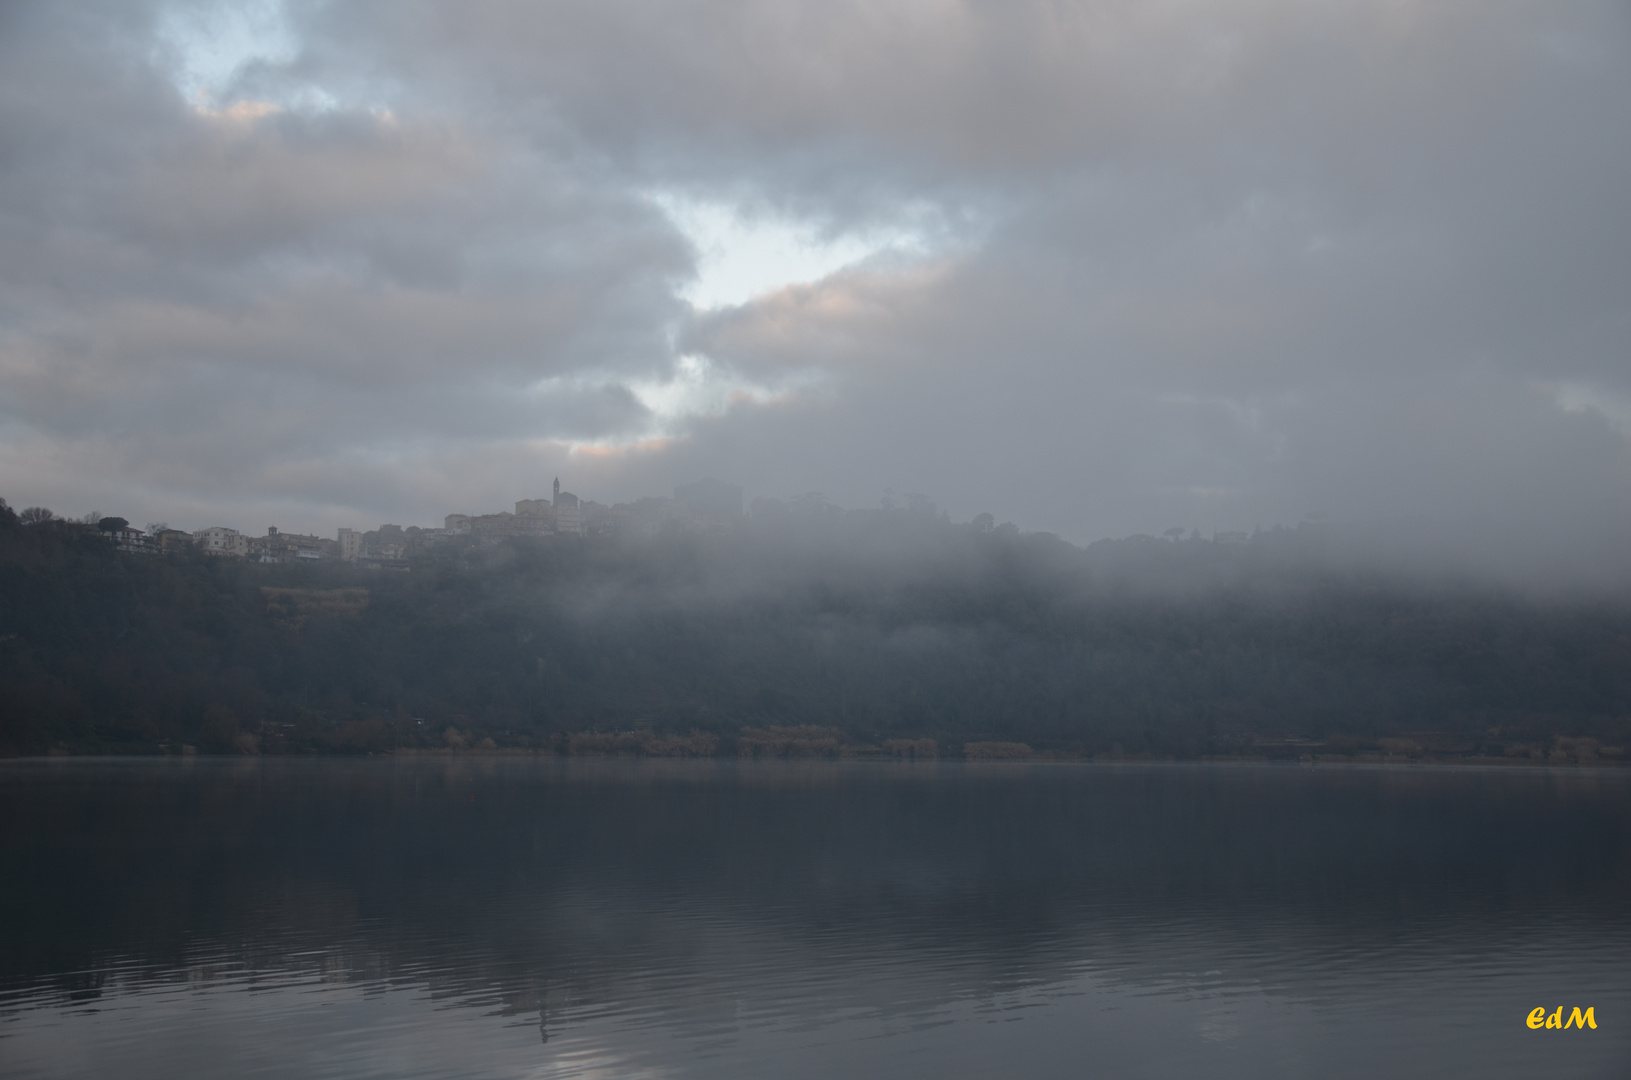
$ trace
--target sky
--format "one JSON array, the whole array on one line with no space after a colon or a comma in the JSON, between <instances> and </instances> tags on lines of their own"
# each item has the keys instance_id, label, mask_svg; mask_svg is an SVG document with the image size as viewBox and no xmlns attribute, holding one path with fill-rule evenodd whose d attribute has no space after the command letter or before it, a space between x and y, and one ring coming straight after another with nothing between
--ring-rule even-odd
<instances>
[{"instance_id":1,"label":"sky","mask_svg":"<svg viewBox=\"0 0 1631 1080\"><path fill-rule=\"evenodd\" d=\"M709 475L778 498L817 490L843 506L875 506L886 493L924 493L961 521L983 512L1078 542L1170 528L1249 529L1304 520L1434 522L1531 545L1537 558L1586 560L1631 548L1631 9L1614 1L1320 0L648 2L30 3L0 4L0 494L12 504L264 532L439 523L447 512L492 512L547 493L555 475L580 496L613 504Z\"/></svg>"}]
</instances>

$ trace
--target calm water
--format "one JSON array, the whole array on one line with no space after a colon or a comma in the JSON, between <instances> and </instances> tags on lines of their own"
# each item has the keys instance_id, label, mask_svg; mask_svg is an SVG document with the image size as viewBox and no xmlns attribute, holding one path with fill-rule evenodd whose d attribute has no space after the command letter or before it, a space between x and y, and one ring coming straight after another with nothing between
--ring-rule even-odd
<instances>
[{"instance_id":1,"label":"calm water","mask_svg":"<svg viewBox=\"0 0 1631 1080\"><path fill-rule=\"evenodd\" d=\"M5 1076L236 1077L1631 1077L1631 774L1610 772L1286 768L593 762L448 761L28 762L0 766L0 1069ZM1558 1005L1595 1007L1596 1031L1528 1031L1525 1014Z\"/></svg>"}]
</instances>

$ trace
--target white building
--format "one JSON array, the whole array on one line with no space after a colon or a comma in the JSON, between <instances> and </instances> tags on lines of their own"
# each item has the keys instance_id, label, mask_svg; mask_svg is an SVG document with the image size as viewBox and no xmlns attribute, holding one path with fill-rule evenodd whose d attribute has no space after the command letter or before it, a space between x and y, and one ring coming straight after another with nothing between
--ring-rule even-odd
<instances>
[{"instance_id":1,"label":"white building","mask_svg":"<svg viewBox=\"0 0 1631 1080\"><path fill-rule=\"evenodd\" d=\"M243 557L249 553L249 538L236 530L224 527L212 527L198 531L195 535L195 541L205 555Z\"/></svg>"},{"instance_id":2,"label":"white building","mask_svg":"<svg viewBox=\"0 0 1631 1080\"><path fill-rule=\"evenodd\" d=\"M339 528L337 536L339 551L339 557L344 560L354 560L361 555L363 546L363 533L349 528Z\"/></svg>"},{"instance_id":3,"label":"white building","mask_svg":"<svg viewBox=\"0 0 1631 1080\"><path fill-rule=\"evenodd\" d=\"M582 531L582 518L579 499L575 494L561 491L559 477L554 479L552 491L556 533L580 535Z\"/></svg>"}]
</instances>

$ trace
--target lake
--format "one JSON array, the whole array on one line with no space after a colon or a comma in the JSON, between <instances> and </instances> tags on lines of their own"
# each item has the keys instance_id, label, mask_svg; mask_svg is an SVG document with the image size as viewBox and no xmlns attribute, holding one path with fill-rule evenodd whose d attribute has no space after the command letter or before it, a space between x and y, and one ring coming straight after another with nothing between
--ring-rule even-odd
<instances>
[{"instance_id":1,"label":"lake","mask_svg":"<svg viewBox=\"0 0 1631 1080\"><path fill-rule=\"evenodd\" d=\"M0 1074L9 1077L1485 1077L1631 1076L1631 772L1605 770L530 759L471 758L61 760L0 763ZM1526 1015L1592 1007L1596 1030L1529 1030Z\"/></svg>"}]
</instances>

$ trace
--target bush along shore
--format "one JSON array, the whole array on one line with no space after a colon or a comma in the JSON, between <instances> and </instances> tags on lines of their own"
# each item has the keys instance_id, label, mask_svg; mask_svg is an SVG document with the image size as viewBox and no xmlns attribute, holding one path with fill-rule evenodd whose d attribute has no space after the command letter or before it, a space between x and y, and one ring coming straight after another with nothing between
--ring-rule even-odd
<instances>
[{"instance_id":1,"label":"bush along shore","mask_svg":"<svg viewBox=\"0 0 1631 1080\"><path fill-rule=\"evenodd\" d=\"M683 736L640 731L563 733L504 747L486 737L473 744L456 726L444 731L444 746L427 746L411 740L391 750L366 750L407 756L497 755L514 756L790 759L849 759L911 761L964 760L969 761L1048 762L1181 760L1175 755L1161 756L1117 746L1099 753L1037 748L1021 742L981 741L943 746L935 739L886 739L876 744L858 741L838 729L809 725L790 728L742 728L732 737L694 731ZM1196 758L1207 760L1349 764L1627 765L1626 750L1589 736L1559 736L1536 743L1469 740L1450 733L1426 732L1367 740L1339 736L1330 740L1239 738L1232 745L1218 744ZM258 744L245 741L238 753L259 753ZM196 753L196 747L171 748L167 752Z\"/></svg>"}]
</instances>

